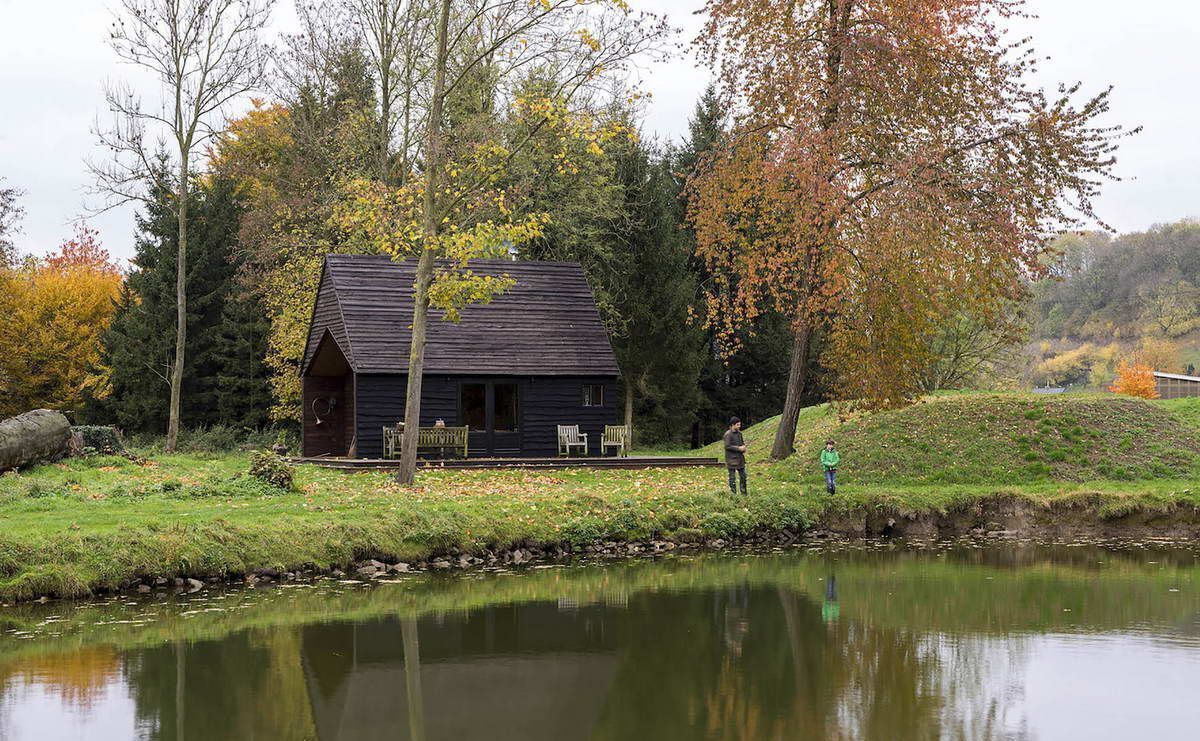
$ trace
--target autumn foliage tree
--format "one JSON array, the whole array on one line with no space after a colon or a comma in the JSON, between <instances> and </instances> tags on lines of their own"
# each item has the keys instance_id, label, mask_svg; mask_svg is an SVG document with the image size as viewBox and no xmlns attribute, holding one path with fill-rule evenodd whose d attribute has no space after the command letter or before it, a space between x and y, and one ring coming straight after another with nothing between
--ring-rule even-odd
<instances>
[{"instance_id":1,"label":"autumn foliage tree","mask_svg":"<svg viewBox=\"0 0 1200 741\"><path fill-rule=\"evenodd\" d=\"M122 279L121 272L100 245L95 231L82 226L74 239L64 242L59 250L41 259L28 259L8 274L4 281L6 290L0 291L0 386L5 390L0 399L0 417L8 417L39 406L68 411L78 410L87 396L103 388L103 377L99 368L100 338L111 320Z\"/></svg>"},{"instance_id":2,"label":"autumn foliage tree","mask_svg":"<svg viewBox=\"0 0 1200 741\"><path fill-rule=\"evenodd\" d=\"M1116 379L1109 390L1116 393L1147 399L1158 399L1159 395L1152 367L1142 362L1123 362L1118 368Z\"/></svg>"},{"instance_id":3,"label":"autumn foliage tree","mask_svg":"<svg viewBox=\"0 0 1200 741\"><path fill-rule=\"evenodd\" d=\"M784 413L771 454L778 458L791 454L814 335L826 332L821 361L834 375L837 396L874 407L899 405L918 393L932 329L964 304L986 322L1002 323L1005 302L1019 296L1023 277L1042 272L1038 257L1052 232L1093 216L1091 200L1111 171L1118 130L1096 123L1108 108L1107 91L1077 103L1077 85L1051 97L1027 84L1037 60L1025 43L1006 38L1005 23L1024 12L1020 0L708 0L708 20L698 41L704 59L718 70L724 94L736 117L729 137L701 163L691 182L690 217L696 232L698 253L713 274L707 315L729 353L737 351L737 329L773 309L790 317L794 338Z\"/></svg>"}]
</instances>

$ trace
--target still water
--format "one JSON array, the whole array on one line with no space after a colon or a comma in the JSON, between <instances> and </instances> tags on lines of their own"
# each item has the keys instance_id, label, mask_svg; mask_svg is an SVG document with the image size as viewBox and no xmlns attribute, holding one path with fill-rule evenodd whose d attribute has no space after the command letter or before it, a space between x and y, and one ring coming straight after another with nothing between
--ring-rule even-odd
<instances>
[{"instance_id":1,"label":"still water","mask_svg":"<svg viewBox=\"0 0 1200 741\"><path fill-rule=\"evenodd\" d=\"M122 597L101 603L15 606L0 610L0 739L124 739L518 740L613 739L1194 739L1200 736L1200 567L1194 550L1159 544L984 545L960 541L921 547L885 543L443 576L415 575L381 583L325 582L175 596Z\"/></svg>"}]
</instances>

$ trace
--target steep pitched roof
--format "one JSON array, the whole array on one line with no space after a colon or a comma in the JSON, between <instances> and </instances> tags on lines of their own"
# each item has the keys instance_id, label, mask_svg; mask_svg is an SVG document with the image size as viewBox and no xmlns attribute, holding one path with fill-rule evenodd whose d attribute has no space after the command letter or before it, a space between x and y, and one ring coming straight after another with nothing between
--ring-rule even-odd
<instances>
[{"instance_id":1,"label":"steep pitched roof","mask_svg":"<svg viewBox=\"0 0 1200 741\"><path fill-rule=\"evenodd\" d=\"M485 305L473 305L463 310L459 324L444 321L441 312L432 312L428 330L425 365L426 373L501 375L584 375L611 376L619 373L614 354L581 266L577 263L480 260L471 262L471 271L481 275L508 275L516 281L512 289ZM385 256L328 255L303 363L306 370L326 329L336 338L352 368L359 373L406 373L411 337L416 260L398 263Z\"/></svg>"}]
</instances>

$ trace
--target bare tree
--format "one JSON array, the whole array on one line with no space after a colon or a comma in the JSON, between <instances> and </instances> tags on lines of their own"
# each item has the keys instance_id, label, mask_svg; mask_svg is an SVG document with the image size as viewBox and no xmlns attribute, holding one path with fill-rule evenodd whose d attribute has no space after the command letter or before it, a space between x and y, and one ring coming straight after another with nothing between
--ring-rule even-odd
<instances>
[{"instance_id":1,"label":"bare tree","mask_svg":"<svg viewBox=\"0 0 1200 741\"><path fill-rule=\"evenodd\" d=\"M22 207L18 205L17 200L23 193L15 187L0 187L0 268L15 261L17 251L11 237L19 231L18 223L25 212Z\"/></svg>"},{"instance_id":2,"label":"bare tree","mask_svg":"<svg viewBox=\"0 0 1200 741\"><path fill-rule=\"evenodd\" d=\"M383 182L402 181L408 177L415 136L414 129L418 116L417 86L424 81L420 66L433 42L430 31L433 27L429 13L424 4L410 0L342 0L355 25L369 55L377 81L379 94L378 175ZM392 163L394 150L401 159L398 170ZM392 150L398 127L400 131L400 140Z\"/></svg>"},{"instance_id":3,"label":"bare tree","mask_svg":"<svg viewBox=\"0 0 1200 741\"><path fill-rule=\"evenodd\" d=\"M196 158L205 144L222 130L224 108L256 87L263 73L267 57L258 37L268 18L272 0L120 0L120 10L110 32L109 43L119 58L154 77L161 86L161 101L157 107L145 107L130 83L106 84L106 104L114 119L109 127L95 126L95 135L111 156L104 162L88 164L95 179L94 193L103 199L95 210L105 210L130 201L147 202L155 187L173 193L178 226L176 293L177 322L175 352L170 377L170 405L166 449L174 451L179 434L187 316L186 288L189 188ZM155 166L158 153L169 153L173 165L166 169Z\"/></svg>"}]
</instances>

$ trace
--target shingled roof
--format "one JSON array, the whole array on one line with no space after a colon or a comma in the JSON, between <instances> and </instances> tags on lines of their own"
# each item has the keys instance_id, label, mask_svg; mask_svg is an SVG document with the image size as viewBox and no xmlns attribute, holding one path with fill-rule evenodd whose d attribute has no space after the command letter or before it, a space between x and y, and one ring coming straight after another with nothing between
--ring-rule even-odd
<instances>
[{"instance_id":1,"label":"shingled roof","mask_svg":"<svg viewBox=\"0 0 1200 741\"><path fill-rule=\"evenodd\" d=\"M514 287L488 304L473 305L462 311L460 323L445 322L440 312L431 312L426 349L425 368L428 374L460 374L543 376L551 375L614 376L620 372L581 265L577 263L479 260L470 263L472 272L482 275L508 275L516 281ZM327 330L341 348L352 368L359 373L406 373L410 344L416 260L396 262L385 256L327 255L303 365L306 370Z\"/></svg>"}]
</instances>

